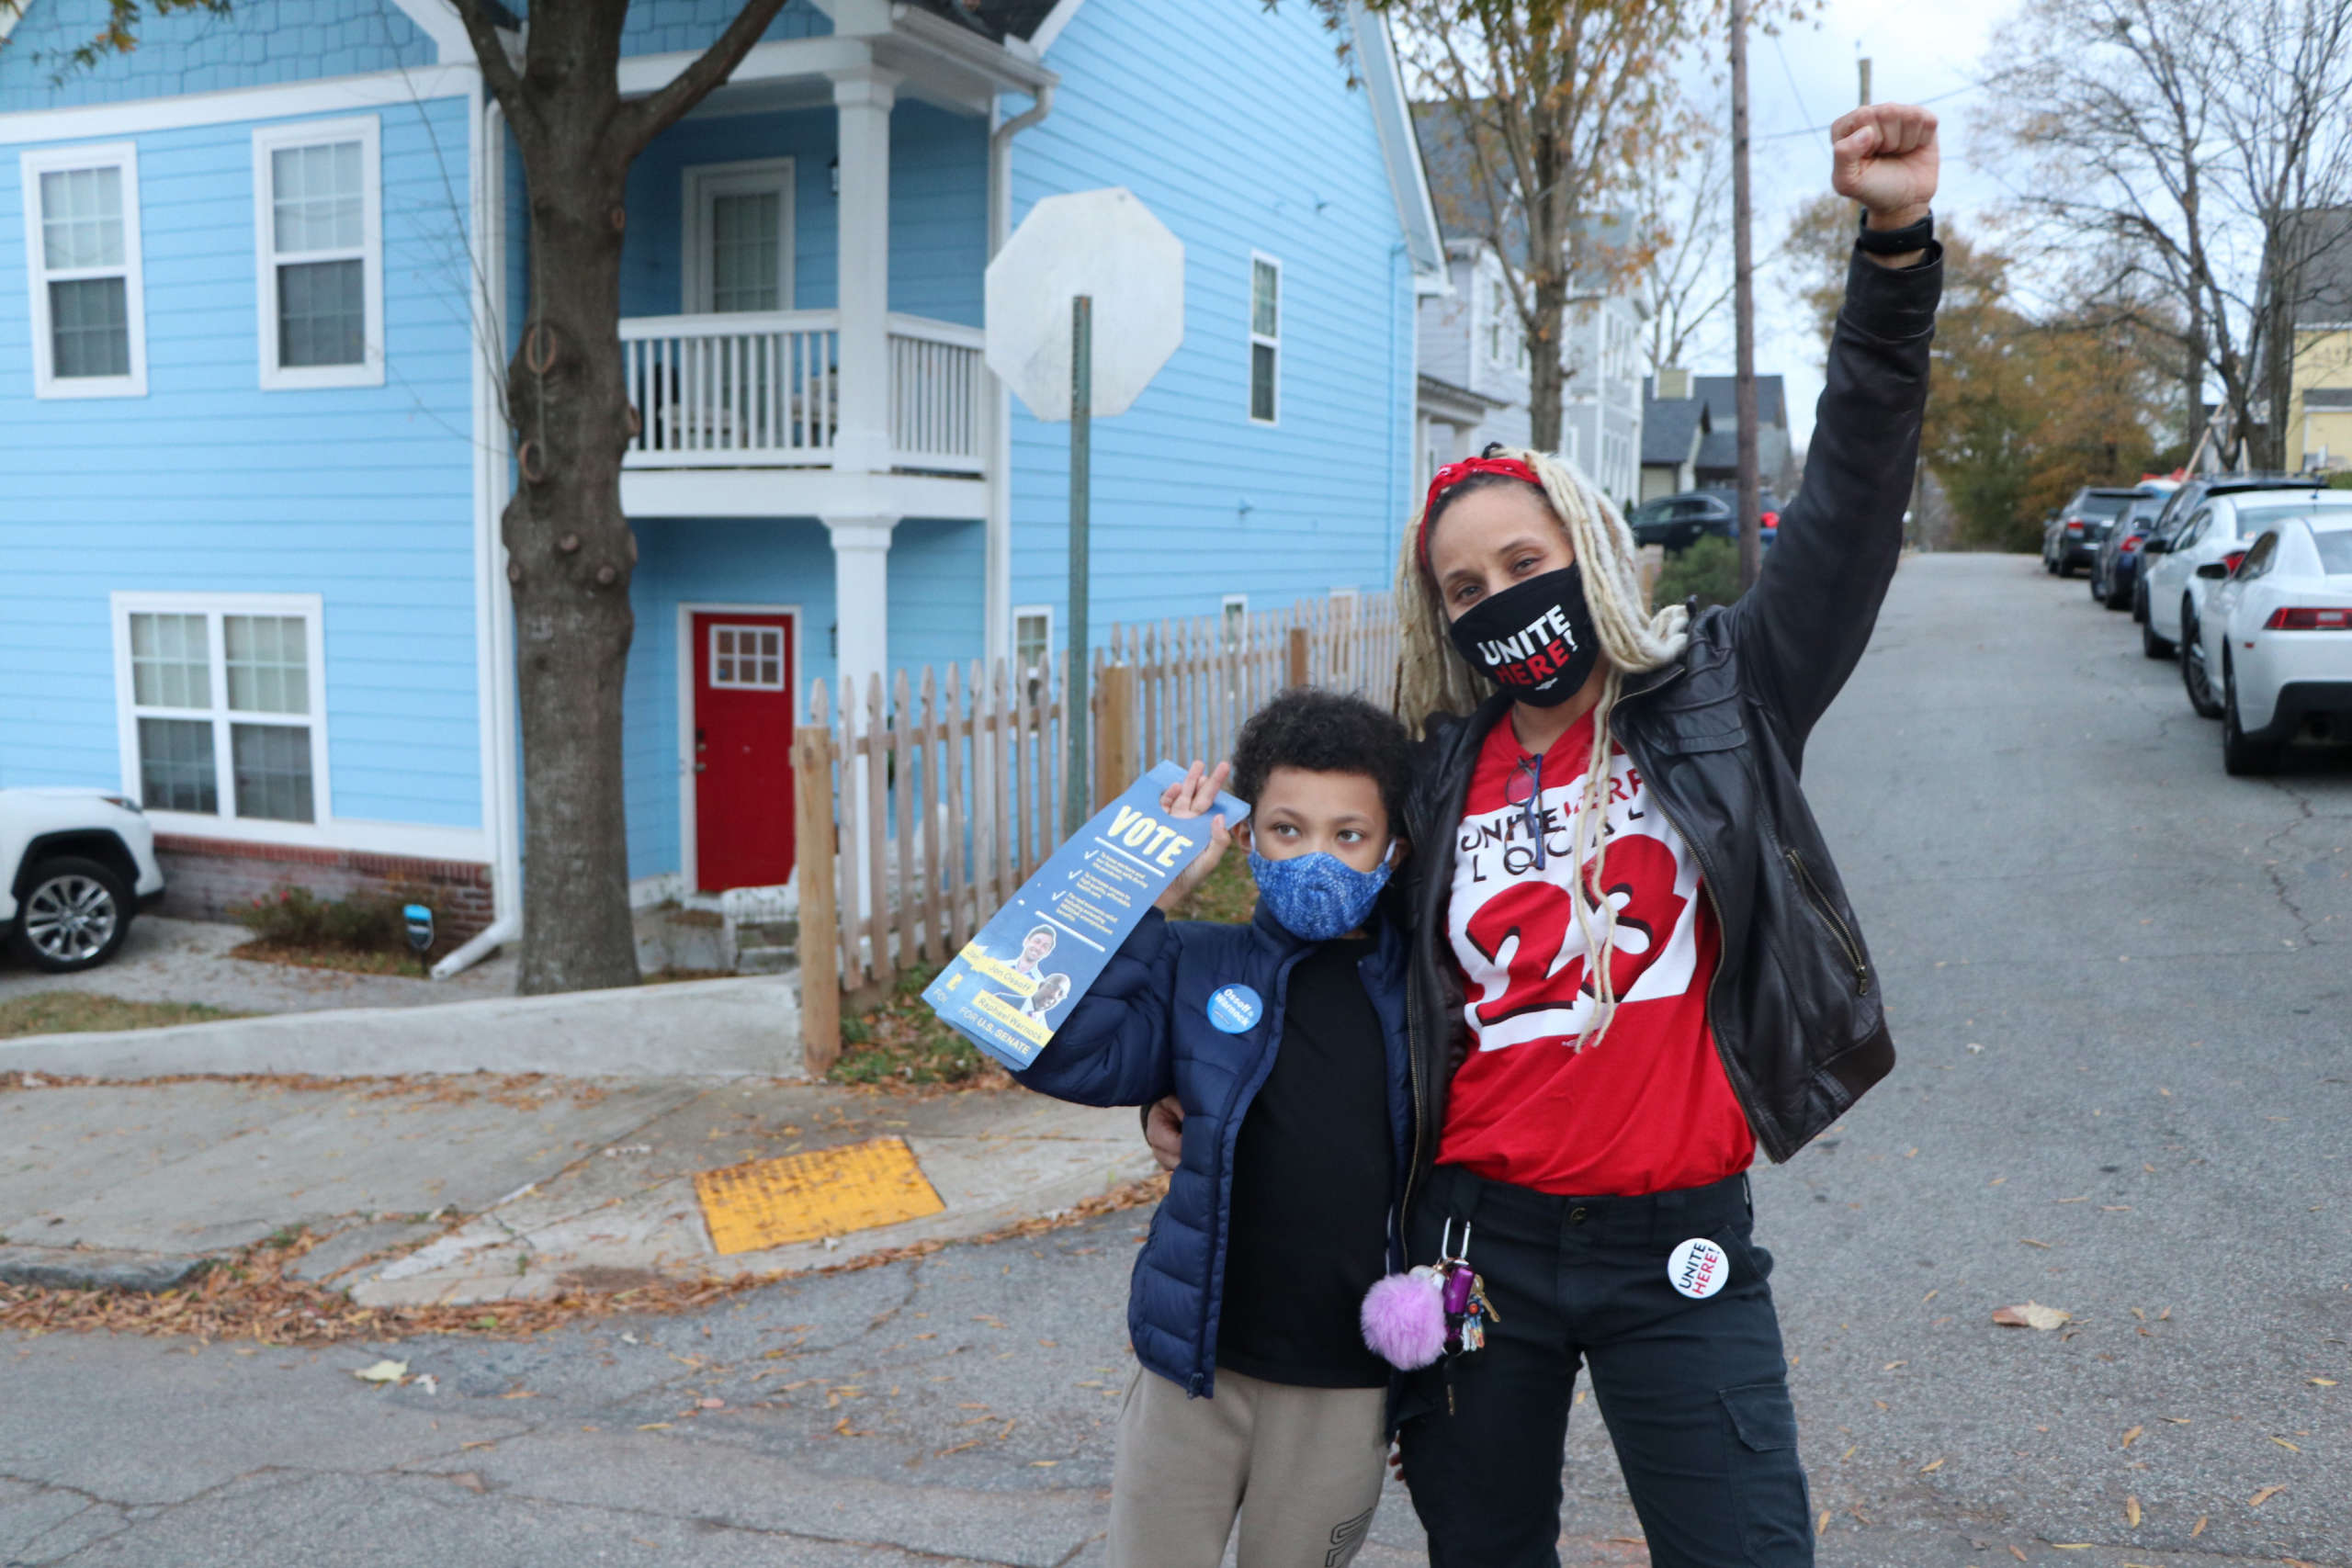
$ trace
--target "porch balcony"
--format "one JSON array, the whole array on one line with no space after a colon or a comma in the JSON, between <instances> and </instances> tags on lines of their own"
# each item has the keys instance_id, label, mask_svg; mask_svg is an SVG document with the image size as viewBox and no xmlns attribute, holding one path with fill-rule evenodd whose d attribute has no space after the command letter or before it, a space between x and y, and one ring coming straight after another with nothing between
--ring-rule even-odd
<instances>
[{"instance_id":1,"label":"porch balcony","mask_svg":"<svg viewBox=\"0 0 2352 1568\"><path fill-rule=\"evenodd\" d=\"M844 396L840 312L834 309L625 318L620 332L626 386L639 420L624 467L645 469L741 468L835 468L842 403L860 401L854 387ZM887 321L886 465L891 473L985 478L988 382L982 329L891 311Z\"/></svg>"}]
</instances>

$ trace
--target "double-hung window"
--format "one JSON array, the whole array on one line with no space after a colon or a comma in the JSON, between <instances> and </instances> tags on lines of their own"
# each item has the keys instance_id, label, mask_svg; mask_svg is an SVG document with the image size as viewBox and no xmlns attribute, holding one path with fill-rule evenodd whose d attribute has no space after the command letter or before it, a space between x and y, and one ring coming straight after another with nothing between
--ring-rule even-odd
<instances>
[{"instance_id":1,"label":"double-hung window","mask_svg":"<svg viewBox=\"0 0 2352 1568\"><path fill-rule=\"evenodd\" d=\"M1254 423L1277 423L1279 408L1282 267L1279 260L1254 254L1251 259L1250 400L1250 419Z\"/></svg>"},{"instance_id":2,"label":"double-hung window","mask_svg":"<svg viewBox=\"0 0 2352 1568\"><path fill-rule=\"evenodd\" d=\"M382 274L379 121L368 117L347 120L266 126L254 132L261 386L267 390L383 384Z\"/></svg>"},{"instance_id":3,"label":"double-hung window","mask_svg":"<svg viewBox=\"0 0 2352 1568\"><path fill-rule=\"evenodd\" d=\"M1014 612L1014 663L1017 679L1023 682L1030 700L1037 701L1046 688L1052 654L1053 610L1051 605L1017 606Z\"/></svg>"},{"instance_id":4,"label":"double-hung window","mask_svg":"<svg viewBox=\"0 0 2352 1568\"><path fill-rule=\"evenodd\" d=\"M114 596L119 694L125 774L146 809L243 821L311 824L325 819L320 601L315 596L119 593Z\"/></svg>"},{"instance_id":5,"label":"double-hung window","mask_svg":"<svg viewBox=\"0 0 2352 1568\"><path fill-rule=\"evenodd\" d=\"M36 396L45 398L141 396L147 391L136 152L130 143L30 150L21 154Z\"/></svg>"}]
</instances>

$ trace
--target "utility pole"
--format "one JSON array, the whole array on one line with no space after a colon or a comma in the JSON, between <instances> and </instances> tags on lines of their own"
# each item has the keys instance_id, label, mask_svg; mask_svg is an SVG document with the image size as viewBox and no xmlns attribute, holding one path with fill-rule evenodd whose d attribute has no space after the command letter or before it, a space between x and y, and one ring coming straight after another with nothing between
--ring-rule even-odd
<instances>
[{"instance_id":1,"label":"utility pole","mask_svg":"<svg viewBox=\"0 0 2352 1568\"><path fill-rule=\"evenodd\" d=\"M1730 49L1734 226L1738 550L1742 591L1753 585L1760 570L1761 554L1757 389L1755 377L1755 309L1752 271L1751 200L1747 39L1750 0L1732 0Z\"/></svg>"},{"instance_id":2,"label":"utility pole","mask_svg":"<svg viewBox=\"0 0 2352 1568\"><path fill-rule=\"evenodd\" d=\"M1065 836L1074 836L1088 818L1091 774L1088 740L1090 633L1089 621L1091 501L1091 419L1092 400L1091 296L1080 293L1072 299L1072 389L1070 423L1068 621L1064 703L1068 753L1065 779Z\"/></svg>"}]
</instances>

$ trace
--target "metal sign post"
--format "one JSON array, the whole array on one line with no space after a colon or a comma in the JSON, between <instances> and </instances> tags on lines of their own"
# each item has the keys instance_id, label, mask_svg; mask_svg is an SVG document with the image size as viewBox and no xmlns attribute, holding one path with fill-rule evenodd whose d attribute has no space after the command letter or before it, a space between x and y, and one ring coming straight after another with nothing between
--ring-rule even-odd
<instances>
[{"instance_id":1,"label":"metal sign post","mask_svg":"<svg viewBox=\"0 0 2352 1568\"><path fill-rule=\"evenodd\" d=\"M1091 778L1088 745L1090 641L1089 637L1091 429L1092 393L1091 297L1081 292L1071 300L1071 393L1068 558L1069 562L1066 705L1066 728L1069 739L1065 799L1065 836L1075 835L1088 817Z\"/></svg>"}]
</instances>

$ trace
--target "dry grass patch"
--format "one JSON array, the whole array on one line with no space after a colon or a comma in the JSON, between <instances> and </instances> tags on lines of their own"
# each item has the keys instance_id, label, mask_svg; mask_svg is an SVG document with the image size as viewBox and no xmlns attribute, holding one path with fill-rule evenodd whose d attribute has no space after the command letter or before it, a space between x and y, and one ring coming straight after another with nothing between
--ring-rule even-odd
<instances>
[{"instance_id":1,"label":"dry grass patch","mask_svg":"<svg viewBox=\"0 0 2352 1568\"><path fill-rule=\"evenodd\" d=\"M73 990L56 990L28 994L0 1002L0 1039L51 1033L130 1030L216 1021L247 1015L195 1003L137 1001Z\"/></svg>"}]
</instances>

